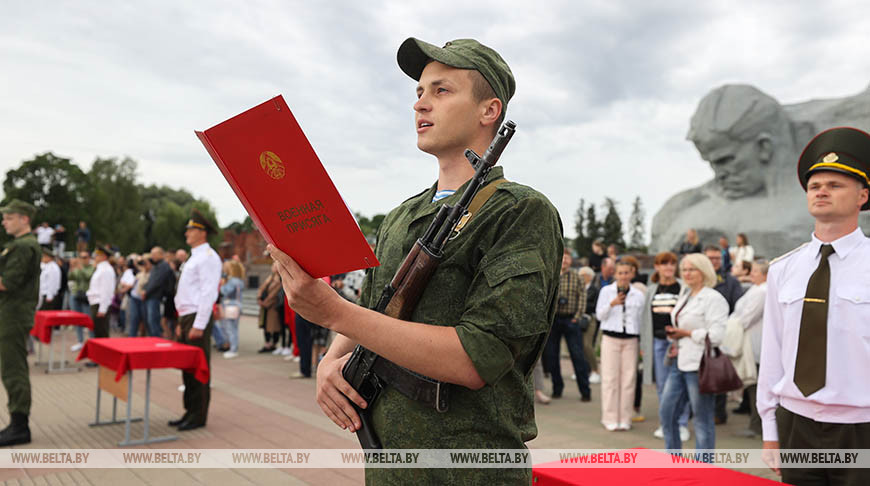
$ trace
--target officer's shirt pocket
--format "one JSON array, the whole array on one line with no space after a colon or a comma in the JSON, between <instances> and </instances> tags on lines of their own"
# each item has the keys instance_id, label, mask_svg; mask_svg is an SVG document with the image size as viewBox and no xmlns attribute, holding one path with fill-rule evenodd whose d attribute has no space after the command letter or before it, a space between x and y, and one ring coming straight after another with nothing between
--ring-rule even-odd
<instances>
[{"instance_id":1,"label":"officer's shirt pocket","mask_svg":"<svg viewBox=\"0 0 870 486\"><path fill-rule=\"evenodd\" d=\"M870 286L864 285L848 285L837 288L836 295L829 304L836 306L836 312L829 312L833 322L829 322L833 328L860 336L870 340Z\"/></svg>"},{"instance_id":2,"label":"officer's shirt pocket","mask_svg":"<svg viewBox=\"0 0 870 486\"><path fill-rule=\"evenodd\" d=\"M805 290L794 286L782 288L777 295L777 299L781 309L783 318L783 342L789 342L796 341L799 334L800 323L803 305L803 299L805 295Z\"/></svg>"}]
</instances>

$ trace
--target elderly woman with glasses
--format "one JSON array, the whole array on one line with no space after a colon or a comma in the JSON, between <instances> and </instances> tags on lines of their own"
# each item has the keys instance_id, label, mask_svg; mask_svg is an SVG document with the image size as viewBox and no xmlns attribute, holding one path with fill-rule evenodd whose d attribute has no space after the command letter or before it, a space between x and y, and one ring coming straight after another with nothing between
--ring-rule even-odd
<instances>
[{"instance_id":1,"label":"elderly woman with glasses","mask_svg":"<svg viewBox=\"0 0 870 486\"><path fill-rule=\"evenodd\" d=\"M677 360L677 367L669 372L662 395L662 402L660 406L660 417L667 449L672 451L682 449L679 431L679 419L687 401L691 404L695 420L696 449L715 449L714 401L714 394L700 393L698 372L707 337L713 346L718 345L724 336L729 310L727 300L713 288L718 280L712 264L704 254L687 254L680 263L680 273L685 285L671 314L673 324L665 328L667 336L672 343L667 356Z\"/></svg>"}]
</instances>

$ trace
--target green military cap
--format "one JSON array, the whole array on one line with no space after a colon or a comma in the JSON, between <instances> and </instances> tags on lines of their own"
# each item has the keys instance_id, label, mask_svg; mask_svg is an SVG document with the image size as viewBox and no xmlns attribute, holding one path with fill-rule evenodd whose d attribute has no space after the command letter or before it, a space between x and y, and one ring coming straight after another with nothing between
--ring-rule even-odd
<instances>
[{"instance_id":1,"label":"green military cap","mask_svg":"<svg viewBox=\"0 0 870 486\"><path fill-rule=\"evenodd\" d=\"M809 177L814 173L821 171L829 171L838 172L852 177L862 182L866 187L870 188L870 134L858 129L850 127L838 127L823 131L814 137L808 144L801 155L798 162L798 176L802 187L806 190ZM864 210L870 209L870 200L860 208Z\"/></svg>"},{"instance_id":2,"label":"green military cap","mask_svg":"<svg viewBox=\"0 0 870 486\"><path fill-rule=\"evenodd\" d=\"M186 225L186 229L193 228L200 229L209 233L217 233L214 227L202 213L198 209L192 209L190 218Z\"/></svg>"},{"instance_id":3,"label":"green military cap","mask_svg":"<svg viewBox=\"0 0 870 486\"><path fill-rule=\"evenodd\" d=\"M96 245L94 251L95 254L99 252L103 254L108 257L112 256L114 252L106 245Z\"/></svg>"},{"instance_id":4,"label":"green military cap","mask_svg":"<svg viewBox=\"0 0 870 486\"><path fill-rule=\"evenodd\" d=\"M36 212L36 208L31 204L17 199L13 199L4 206L0 208L0 213L6 214L7 213L14 213L28 216L32 220Z\"/></svg>"},{"instance_id":5,"label":"green military cap","mask_svg":"<svg viewBox=\"0 0 870 486\"><path fill-rule=\"evenodd\" d=\"M46 247L42 247L42 254L50 257L54 259L55 255L50 248Z\"/></svg>"},{"instance_id":6,"label":"green military cap","mask_svg":"<svg viewBox=\"0 0 870 486\"><path fill-rule=\"evenodd\" d=\"M405 40L399 48L397 55L398 63L403 72L415 80L419 80L426 65L431 59L455 68L476 70L486 79L497 96L502 102L504 112L508 102L514 94L516 85L515 80L509 67L502 57L495 51L473 39L459 39L448 42L441 48L412 37Z\"/></svg>"}]
</instances>

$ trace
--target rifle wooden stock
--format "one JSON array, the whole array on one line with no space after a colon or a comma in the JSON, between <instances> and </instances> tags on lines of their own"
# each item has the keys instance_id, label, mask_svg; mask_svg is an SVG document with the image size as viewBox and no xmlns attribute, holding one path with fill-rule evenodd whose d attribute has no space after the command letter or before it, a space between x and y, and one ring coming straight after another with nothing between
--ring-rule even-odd
<instances>
[{"instance_id":1,"label":"rifle wooden stock","mask_svg":"<svg viewBox=\"0 0 870 486\"><path fill-rule=\"evenodd\" d=\"M417 241L396 273L390 285L394 290L391 298L384 311L385 315L404 320L409 320L432 276L440 263L441 255L434 255L424 246L421 240Z\"/></svg>"}]
</instances>

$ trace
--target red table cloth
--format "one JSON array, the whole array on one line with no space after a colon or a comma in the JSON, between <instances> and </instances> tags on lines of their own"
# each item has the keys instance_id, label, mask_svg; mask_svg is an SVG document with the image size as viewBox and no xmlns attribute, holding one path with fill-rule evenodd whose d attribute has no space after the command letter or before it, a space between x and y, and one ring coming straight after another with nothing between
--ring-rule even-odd
<instances>
[{"instance_id":1,"label":"red table cloth","mask_svg":"<svg viewBox=\"0 0 870 486\"><path fill-rule=\"evenodd\" d=\"M116 371L116 381L120 380L128 370L137 369L176 368L193 374L197 380L203 383L207 383L209 379L209 367L202 349L189 345L154 337L130 337L125 338L92 338L87 341L78 356L77 360L88 358L101 365Z\"/></svg>"},{"instance_id":2,"label":"red table cloth","mask_svg":"<svg viewBox=\"0 0 870 486\"><path fill-rule=\"evenodd\" d=\"M605 467L587 467L565 468L559 461L533 465L533 482L535 486L599 485L603 484L616 485L702 485L706 486L725 485L729 486L740 485L772 486L782 484L778 482L713 465L687 468L674 466L669 454L655 453L661 456L662 466L657 468ZM646 449L645 454L653 452ZM633 451L638 449L627 449Z\"/></svg>"},{"instance_id":3,"label":"red table cloth","mask_svg":"<svg viewBox=\"0 0 870 486\"><path fill-rule=\"evenodd\" d=\"M51 343L52 327L67 325L73 325L85 327L89 329L93 329L93 321L89 315L79 312L64 310L57 310L53 311L37 311L34 320L34 326L29 333L43 343Z\"/></svg>"}]
</instances>

